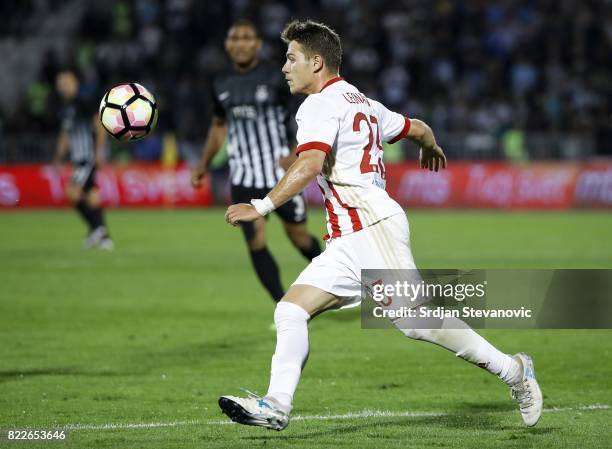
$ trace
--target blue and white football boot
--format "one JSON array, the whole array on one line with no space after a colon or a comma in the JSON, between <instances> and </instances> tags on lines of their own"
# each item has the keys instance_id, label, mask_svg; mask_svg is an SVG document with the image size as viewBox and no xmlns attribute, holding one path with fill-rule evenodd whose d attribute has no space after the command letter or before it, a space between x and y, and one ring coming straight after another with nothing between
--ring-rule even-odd
<instances>
[{"instance_id":1,"label":"blue and white football boot","mask_svg":"<svg viewBox=\"0 0 612 449\"><path fill-rule=\"evenodd\" d=\"M512 398L518 403L523 420L527 426L535 426L541 415L543 407L543 398L542 393L535 376L534 365L532 359L524 353L518 353L512 357L522 366L522 379L518 382L510 387Z\"/></svg>"},{"instance_id":2,"label":"blue and white football boot","mask_svg":"<svg viewBox=\"0 0 612 449\"><path fill-rule=\"evenodd\" d=\"M263 398L245 389L249 397L243 398L232 396L221 396L219 399L219 405L223 413L233 421L240 424L264 427L279 431L285 429L289 423L289 414L290 410L286 410L272 398Z\"/></svg>"}]
</instances>

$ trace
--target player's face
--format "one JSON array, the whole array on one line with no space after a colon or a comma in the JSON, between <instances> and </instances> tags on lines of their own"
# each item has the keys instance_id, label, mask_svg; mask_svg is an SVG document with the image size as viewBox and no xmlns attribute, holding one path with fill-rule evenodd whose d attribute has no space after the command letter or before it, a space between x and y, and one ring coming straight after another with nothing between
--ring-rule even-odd
<instances>
[{"instance_id":1,"label":"player's face","mask_svg":"<svg viewBox=\"0 0 612 449\"><path fill-rule=\"evenodd\" d=\"M252 27L245 25L239 25L231 27L225 41L225 48L231 60L237 65L241 67L248 67L255 63L259 49L261 48L261 40L257 37L257 33Z\"/></svg>"},{"instance_id":2,"label":"player's face","mask_svg":"<svg viewBox=\"0 0 612 449\"><path fill-rule=\"evenodd\" d=\"M286 57L286 61L282 69L292 94L305 93L311 93L310 89L314 82L314 73L310 58L305 53L301 44L295 41L291 41L288 46Z\"/></svg>"},{"instance_id":3,"label":"player's face","mask_svg":"<svg viewBox=\"0 0 612 449\"><path fill-rule=\"evenodd\" d=\"M56 81L56 86L57 90L63 98L68 99L68 100L73 98L77 95L78 89L78 81L74 73L70 72L62 72L57 75Z\"/></svg>"}]
</instances>

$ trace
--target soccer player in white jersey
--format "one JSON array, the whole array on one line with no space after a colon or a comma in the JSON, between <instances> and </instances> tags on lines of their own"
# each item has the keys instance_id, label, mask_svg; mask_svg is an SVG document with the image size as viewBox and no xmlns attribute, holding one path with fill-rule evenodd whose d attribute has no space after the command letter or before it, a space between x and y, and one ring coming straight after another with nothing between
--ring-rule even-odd
<instances>
[{"instance_id":1,"label":"soccer player in white jersey","mask_svg":"<svg viewBox=\"0 0 612 449\"><path fill-rule=\"evenodd\" d=\"M308 321L326 310L352 305L360 300L362 288L360 274L362 269L415 269L410 247L408 223L404 211L385 191L385 175L381 142L393 142L403 138L411 139L420 146L419 159L422 168L436 171L446 167L446 159L430 128L420 120L405 118L364 95L338 75L342 53L340 37L326 25L309 21L295 21L288 24L282 34L283 41L288 44L285 64L282 69L292 94L308 94L296 115L299 158L264 199L253 199L250 204L236 204L229 207L225 219L233 225L254 220L271 212L300 192L316 177L323 195L327 213L328 238L325 251L307 266L277 305L274 316L277 332L277 342L271 365L271 376L267 394L262 398L250 393L248 397L223 396L218 400L222 411L235 422L281 430L288 425L294 393L309 352ZM486 369L507 384L518 403L523 420L528 427L536 424L542 411L542 395L535 377L532 359L523 353L510 356L500 351L458 319L445 317L439 329L409 328L409 322L399 320L392 322L406 337L430 342L446 348L465 360Z\"/></svg>"}]
</instances>

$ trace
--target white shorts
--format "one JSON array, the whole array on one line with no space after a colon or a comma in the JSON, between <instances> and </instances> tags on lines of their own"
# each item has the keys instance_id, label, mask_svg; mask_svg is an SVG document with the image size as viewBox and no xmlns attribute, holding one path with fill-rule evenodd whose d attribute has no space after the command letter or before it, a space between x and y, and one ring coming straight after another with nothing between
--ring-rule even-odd
<instances>
[{"instance_id":1,"label":"white shorts","mask_svg":"<svg viewBox=\"0 0 612 449\"><path fill-rule=\"evenodd\" d=\"M361 269L416 269L410 247L409 225L405 214L401 213L384 219L373 225L356 232L328 241L326 249L303 270L296 280L292 285L310 285L330 293L341 299L340 308L354 307L360 304L362 296Z\"/></svg>"}]
</instances>

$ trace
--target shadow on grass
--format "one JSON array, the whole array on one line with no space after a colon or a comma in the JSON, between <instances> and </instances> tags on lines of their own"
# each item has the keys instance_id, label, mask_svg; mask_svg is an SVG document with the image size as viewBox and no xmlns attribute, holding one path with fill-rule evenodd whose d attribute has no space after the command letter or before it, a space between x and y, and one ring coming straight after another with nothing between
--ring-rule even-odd
<instances>
[{"instance_id":1,"label":"shadow on grass","mask_svg":"<svg viewBox=\"0 0 612 449\"><path fill-rule=\"evenodd\" d=\"M514 411L518 409L516 403L509 399L508 401L490 402L482 403L460 402L453 404L453 408L449 411L459 414L461 413L470 414L476 413L499 412Z\"/></svg>"},{"instance_id":2,"label":"shadow on grass","mask_svg":"<svg viewBox=\"0 0 612 449\"><path fill-rule=\"evenodd\" d=\"M324 429L304 432L300 431L294 433L289 429L280 434L256 435L239 437L242 440L279 440L284 441L316 439L325 436L338 436L354 434L373 428L382 428L394 426L405 425L411 421L404 418L397 419L373 422L366 422L359 424L350 423L344 424L335 424L331 427L325 427Z\"/></svg>"},{"instance_id":3,"label":"shadow on grass","mask_svg":"<svg viewBox=\"0 0 612 449\"><path fill-rule=\"evenodd\" d=\"M373 429L377 429L377 433L383 438L387 427L395 435L390 428L399 426L414 430L422 430L426 433L431 433L432 429L438 428L448 430L454 430L470 432L495 432L500 440L518 440L532 436L552 434L560 429L553 427L542 427L528 428L521 424L517 411L517 425L508 425L501 412L514 411L511 403L509 408L505 403L476 404L463 404L456 408L450 414L437 416L388 418L382 417L373 418L358 424L348 418L344 425L340 422L331 425L322 423L321 429L316 429L316 425L309 424L312 430L307 431L299 430L292 432L291 428L281 434L271 435L258 435L242 436L241 440L261 440L278 439L285 441L314 439L327 436L338 436L363 433L371 434Z\"/></svg>"}]
</instances>

